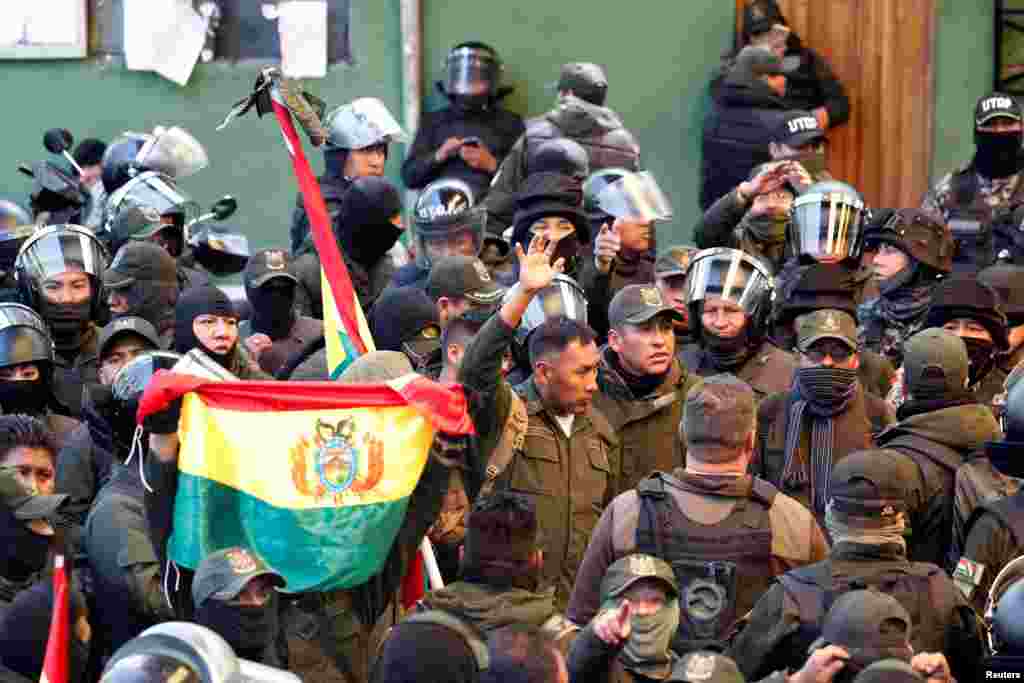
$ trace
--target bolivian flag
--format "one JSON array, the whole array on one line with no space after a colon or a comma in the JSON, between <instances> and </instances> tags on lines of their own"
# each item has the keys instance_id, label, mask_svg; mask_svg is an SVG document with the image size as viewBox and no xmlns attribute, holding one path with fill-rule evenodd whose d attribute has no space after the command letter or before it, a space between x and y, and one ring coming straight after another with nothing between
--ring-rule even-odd
<instances>
[{"instance_id":1,"label":"bolivian flag","mask_svg":"<svg viewBox=\"0 0 1024 683\"><path fill-rule=\"evenodd\" d=\"M438 384L415 373L386 384L346 385L330 382L214 382L188 375L160 371L153 379L140 402L139 420L184 394L180 428L179 475L169 556L180 565L193 569L212 551L235 545L251 548L286 578L290 591L320 591L360 585L380 570L404 517L409 498L423 470L435 430L458 435L472 432L461 387Z\"/></svg>"}]
</instances>

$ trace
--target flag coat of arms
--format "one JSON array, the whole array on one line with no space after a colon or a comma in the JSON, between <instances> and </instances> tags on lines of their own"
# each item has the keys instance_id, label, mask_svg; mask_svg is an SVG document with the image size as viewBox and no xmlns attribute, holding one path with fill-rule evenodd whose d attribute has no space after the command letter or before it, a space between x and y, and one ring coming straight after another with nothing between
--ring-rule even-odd
<instances>
[{"instance_id":1,"label":"flag coat of arms","mask_svg":"<svg viewBox=\"0 0 1024 683\"><path fill-rule=\"evenodd\" d=\"M382 385L343 385L333 382L213 382L189 375L161 372L154 377L140 403L139 418L161 409L177 397L184 395L179 431L178 484L174 507L173 531L167 548L171 560L194 570L207 554L234 545L250 548L285 577L292 592L323 591L360 585L381 569L404 517L408 501L424 468L436 429L457 435L473 432L461 390L412 374Z\"/></svg>"}]
</instances>

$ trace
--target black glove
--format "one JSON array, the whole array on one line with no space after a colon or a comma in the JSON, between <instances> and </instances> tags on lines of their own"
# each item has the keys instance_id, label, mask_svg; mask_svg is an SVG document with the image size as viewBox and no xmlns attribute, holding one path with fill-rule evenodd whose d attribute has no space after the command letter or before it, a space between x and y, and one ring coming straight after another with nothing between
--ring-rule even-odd
<instances>
[{"instance_id":1,"label":"black glove","mask_svg":"<svg viewBox=\"0 0 1024 683\"><path fill-rule=\"evenodd\" d=\"M164 409L146 416L143 421L143 426L145 430L152 434L172 434L177 432L180 416L182 404L182 398L178 398L173 401Z\"/></svg>"}]
</instances>

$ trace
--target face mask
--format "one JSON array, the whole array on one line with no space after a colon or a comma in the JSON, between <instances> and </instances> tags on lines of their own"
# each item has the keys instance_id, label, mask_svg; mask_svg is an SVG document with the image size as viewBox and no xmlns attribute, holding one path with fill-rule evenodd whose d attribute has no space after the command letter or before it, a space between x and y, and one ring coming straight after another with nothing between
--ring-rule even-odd
<instances>
[{"instance_id":1,"label":"face mask","mask_svg":"<svg viewBox=\"0 0 1024 683\"><path fill-rule=\"evenodd\" d=\"M961 337L965 345L969 360L969 386L974 386L985 377L995 364L995 348L993 343L986 340L970 337Z\"/></svg>"},{"instance_id":2,"label":"face mask","mask_svg":"<svg viewBox=\"0 0 1024 683\"><path fill-rule=\"evenodd\" d=\"M976 152L974 161L976 169L981 175L987 178L1004 178L1012 175L1020 169L1021 146L1023 133L998 133L975 131Z\"/></svg>"},{"instance_id":3,"label":"face mask","mask_svg":"<svg viewBox=\"0 0 1024 683\"><path fill-rule=\"evenodd\" d=\"M114 317L137 316L144 318L158 329L165 325L165 321L173 316L173 303L174 297L166 291L172 286L149 282L136 282L123 291L128 304L128 310Z\"/></svg>"},{"instance_id":4,"label":"face mask","mask_svg":"<svg viewBox=\"0 0 1024 683\"><path fill-rule=\"evenodd\" d=\"M347 240L342 240L342 247L354 261L366 267L373 267L392 248L403 231L388 220L380 223L360 225L356 230Z\"/></svg>"},{"instance_id":5,"label":"face mask","mask_svg":"<svg viewBox=\"0 0 1024 683\"><path fill-rule=\"evenodd\" d=\"M670 646L673 637L679 625L680 617L680 608L677 600L672 600L652 615L632 615L630 634L619 656L625 668L630 671L651 678L665 678L671 663Z\"/></svg>"},{"instance_id":6,"label":"face mask","mask_svg":"<svg viewBox=\"0 0 1024 683\"><path fill-rule=\"evenodd\" d=\"M756 241L773 244L785 241L789 218L785 216L760 215L745 217L742 223L742 227L749 232Z\"/></svg>"},{"instance_id":7,"label":"face mask","mask_svg":"<svg viewBox=\"0 0 1024 683\"><path fill-rule=\"evenodd\" d=\"M796 386L801 397L807 400L809 411L820 417L831 417L845 410L856 394L859 373L855 370L835 367L815 366L816 367L797 368L794 375Z\"/></svg>"},{"instance_id":8,"label":"face mask","mask_svg":"<svg viewBox=\"0 0 1024 683\"><path fill-rule=\"evenodd\" d=\"M249 293L249 298L253 308L252 327L253 332L266 334L273 340L285 339L290 332L295 318L294 310L295 294L295 286L274 286L257 287Z\"/></svg>"},{"instance_id":9,"label":"face mask","mask_svg":"<svg viewBox=\"0 0 1024 683\"><path fill-rule=\"evenodd\" d=\"M50 398L50 391L44 379L41 376L38 380L22 381L0 380L0 406L5 414L21 413L36 416L43 415Z\"/></svg>"},{"instance_id":10,"label":"face mask","mask_svg":"<svg viewBox=\"0 0 1024 683\"><path fill-rule=\"evenodd\" d=\"M39 535L30 530L23 521L17 520L7 507L0 508L0 575L12 581L23 581L33 574L42 570L45 566L52 537Z\"/></svg>"},{"instance_id":11,"label":"face mask","mask_svg":"<svg viewBox=\"0 0 1024 683\"><path fill-rule=\"evenodd\" d=\"M40 302L40 313L48 325L53 335L55 347L59 349L75 349L80 346L82 334L87 327L91 314L91 303L87 301L79 304L52 304L41 297Z\"/></svg>"},{"instance_id":12,"label":"face mask","mask_svg":"<svg viewBox=\"0 0 1024 683\"><path fill-rule=\"evenodd\" d=\"M263 657L263 652L276 634L276 608L275 599L271 598L264 606L246 606L234 605L211 598L196 611L195 621L219 634L233 647L239 657L260 661Z\"/></svg>"}]
</instances>

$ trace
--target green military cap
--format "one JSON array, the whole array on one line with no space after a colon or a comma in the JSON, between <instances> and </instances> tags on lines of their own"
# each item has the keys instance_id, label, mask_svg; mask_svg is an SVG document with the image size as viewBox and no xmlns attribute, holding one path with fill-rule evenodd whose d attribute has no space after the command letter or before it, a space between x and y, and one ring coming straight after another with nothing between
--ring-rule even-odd
<instances>
[{"instance_id":1,"label":"green military cap","mask_svg":"<svg viewBox=\"0 0 1024 683\"><path fill-rule=\"evenodd\" d=\"M220 550L207 556L200 564L195 574L192 589L194 605L198 608L209 599L228 601L234 599L252 579L261 576L270 576L280 589L286 586L285 578L272 569L254 553L242 547L232 547Z\"/></svg>"},{"instance_id":2,"label":"green military cap","mask_svg":"<svg viewBox=\"0 0 1024 683\"><path fill-rule=\"evenodd\" d=\"M695 247L688 245L676 245L669 248L660 254L655 262L654 269L655 276L660 277L686 276L692 257L699 250Z\"/></svg>"},{"instance_id":3,"label":"green military cap","mask_svg":"<svg viewBox=\"0 0 1024 683\"><path fill-rule=\"evenodd\" d=\"M609 566L601 582L601 598L603 602L617 598L637 582L644 579L653 579L658 581L669 590L670 597L678 597L678 583L672 568L662 559L649 555L637 553L621 558Z\"/></svg>"},{"instance_id":4,"label":"green military cap","mask_svg":"<svg viewBox=\"0 0 1024 683\"><path fill-rule=\"evenodd\" d=\"M16 467L4 466L0 468L0 500L13 511L15 518L22 520L29 520L51 518L64 504L68 498L67 494L46 495L34 494L18 479Z\"/></svg>"},{"instance_id":5,"label":"green military cap","mask_svg":"<svg viewBox=\"0 0 1024 683\"><path fill-rule=\"evenodd\" d=\"M823 339L835 339L844 343L855 352L858 348L857 337L857 325L853 317L847 312L836 309L820 309L797 317L797 345L799 349L805 351L816 342Z\"/></svg>"},{"instance_id":6,"label":"green military cap","mask_svg":"<svg viewBox=\"0 0 1024 683\"><path fill-rule=\"evenodd\" d=\"M959 336L940 328L929 328L915 334L903 343L903 362L904 380L910 394L917 400L948 397L964 391L967 385L969 361L965 344Z\"/></svg>"},{"instance_id":7,"label":"green military cap","mask_svg":"<svg viewBox=\"0 0 1024 683\"><path fill-rule=\"evenodd\" d=\"M659 290L653 285L628 285L620 290L613 298L609 306L608 316L611 328L617 329L624 324L642 324L661 314L669 314L672 318L683 321L682 315L672 307L665 303Z\"/></svg>"}]
</instances>

